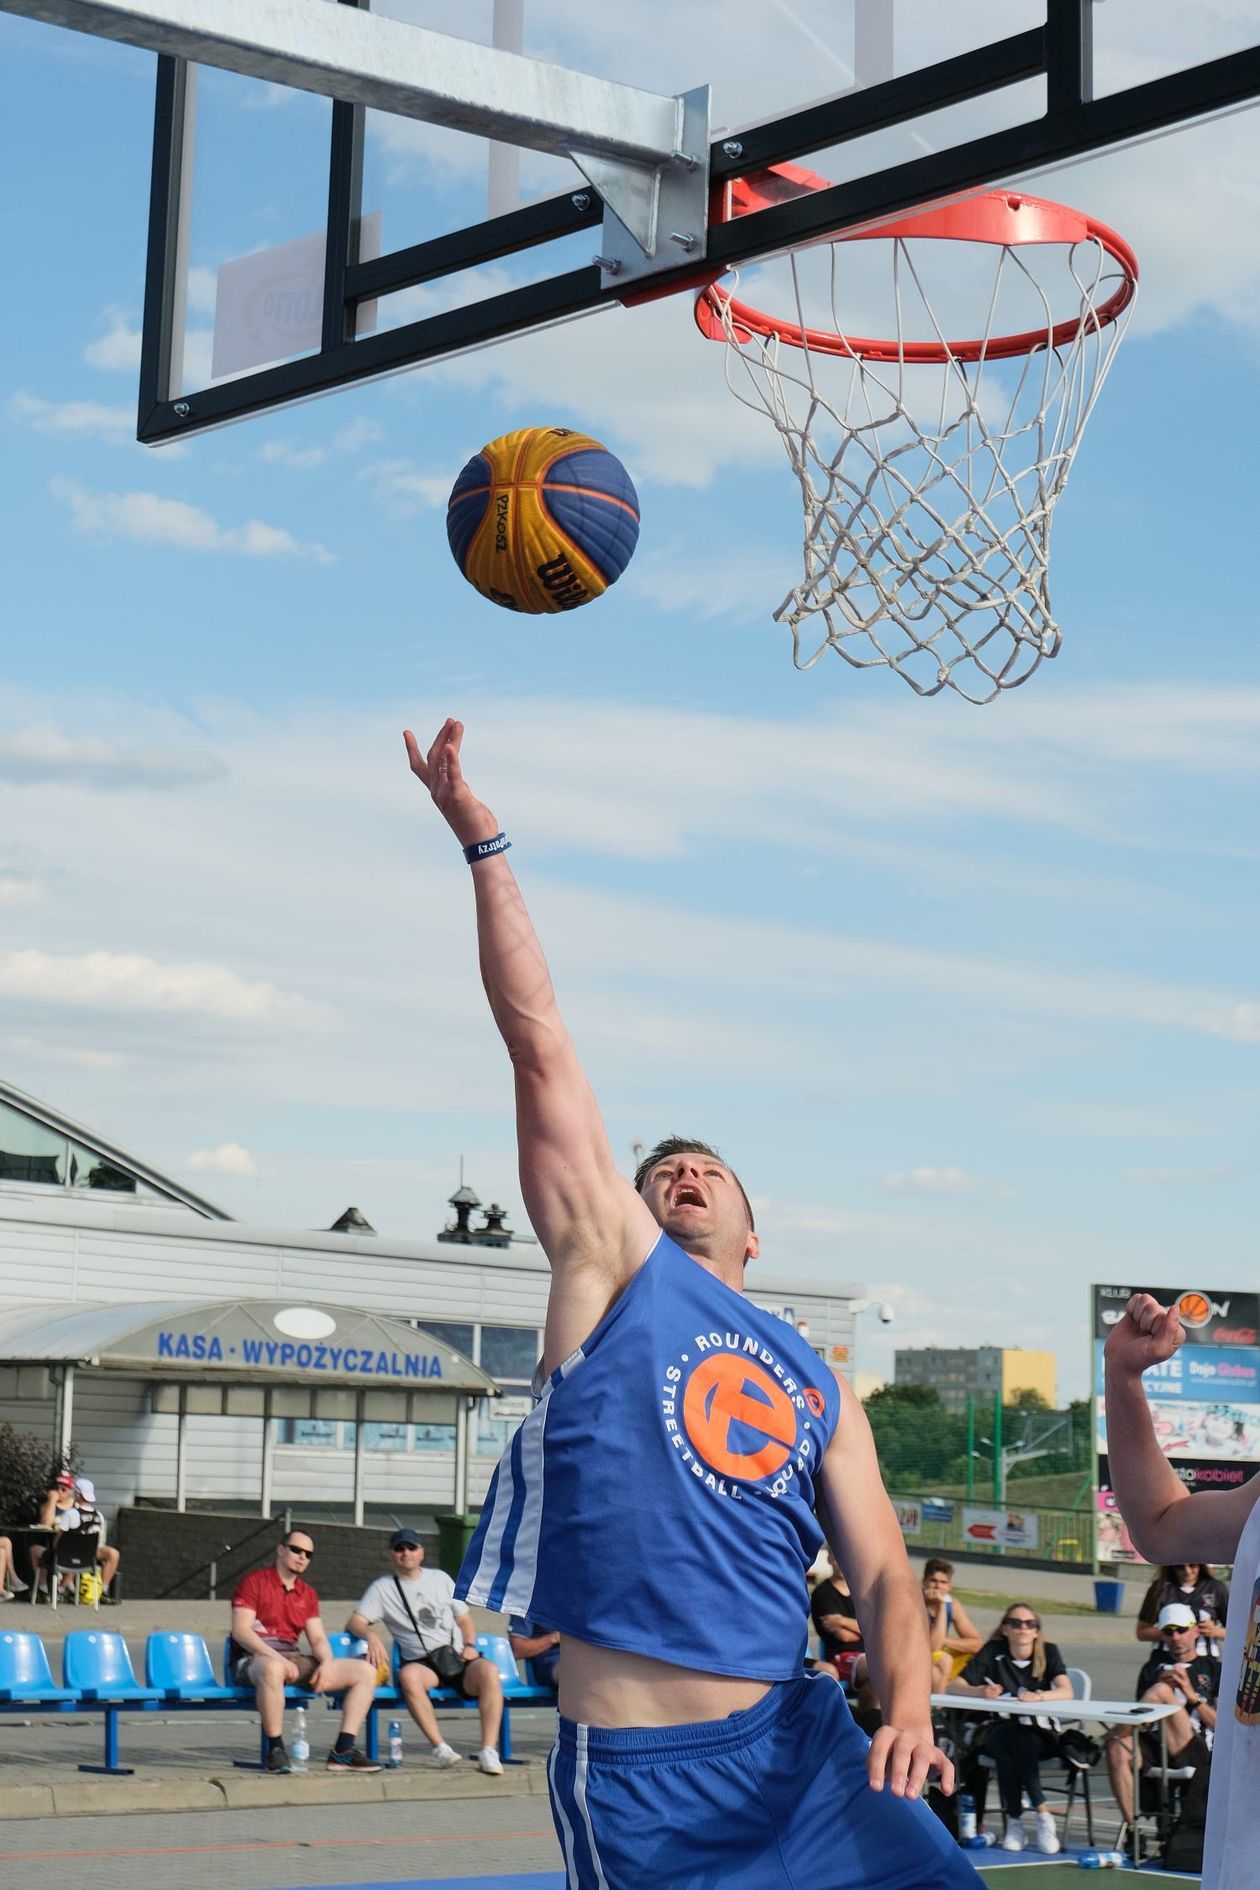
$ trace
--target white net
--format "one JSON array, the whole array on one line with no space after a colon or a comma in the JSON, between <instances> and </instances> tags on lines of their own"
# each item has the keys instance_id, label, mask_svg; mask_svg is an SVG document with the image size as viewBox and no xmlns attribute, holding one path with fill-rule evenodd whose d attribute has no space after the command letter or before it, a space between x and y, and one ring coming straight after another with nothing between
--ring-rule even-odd
<instances>
[{"instance_id":1,"label":"white net","mask_svg":"<svg viewBox=\"0 0 1260 1890\"><path fill-rule=\"evenodd\" d=\"M1050 526L1080 439L1128 320L1098 314L1125 279L1120 263L1094 238L1057 246L967 243L891 238L815 246L790 254L793 341L752 331L740 318L737 279L713 286L708 299L725 343L727 382L738 399L771 418L783 442L804 499L804 576L773 614L791 629L796 667L809 668L829 647L855 667L890 666L921 696L948 688L978 703L1022 682L1061 645L1048 590ZM891 259L890 329L881 359L844 337L854 333L854 273L859 254ZM942 320L953 302L970 342L950 345ZM999 355L1000 337L1031 333L1026 351ZM1051 264L1067 282L1070 304L1045 286ZM924 342L940 360L915 359ZM848 290L848 324L837 297ZM958 251L969 251L967 271L958 267Z\"/></svg>"}]
</instances>

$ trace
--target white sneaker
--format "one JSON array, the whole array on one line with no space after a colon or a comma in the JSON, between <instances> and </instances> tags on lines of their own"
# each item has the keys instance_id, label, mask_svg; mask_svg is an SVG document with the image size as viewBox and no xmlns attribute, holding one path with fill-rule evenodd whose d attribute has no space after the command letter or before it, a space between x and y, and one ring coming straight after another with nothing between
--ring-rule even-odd
<instances>
[{"instance_id":1,"label":"white sneaker","mask_svg":"<svg viewBox=\"0 0 1260 1890\"><path fill-rule=\"evenodd\" d=\"M498 1751L492 1747L486 1747L481 1749L478 1755L478 1769L483 1773L500 1777L503 1773L503 1766Z\"/></svg>"},{"instance_id":2,"label":"white sneaker","mask_svg":"<svg viewBox=\"0 0 1260 1890\"><path fill-rule=\"evenodd\" d=\"M1020 1821L1008 1817L1005 1822L1004 1834L1000 1842L1000 1848L1008 1852L1022 1852L1025 1847L1024 1837Z\"/></svg>"},{"instance_id":3,"label":"white sneaker","mask_svg":"<svg viewBox=\"0 0 1260 1890\"><path fill-rule=\"evenodd\" d=\"M446 1768L460 1762L461 1755L447 1743L443 1742L433 1749L432 1756L432 1762L438 1768Z\"/></svg>"},{"instance_id":4,"label":"white sneaker","mask_svg":"<svg viewBox=\"0 0 1260 1890\"><path fill-rule=\"evenodd\" d=\"M1059 1853L1062 1847L1058 1837L1054 1818L1049 1809L1045 1808L1035 1814L1037 1835L1036 1847L1041 1853L1052 1854Z\"/></svg>"}]
</instances>

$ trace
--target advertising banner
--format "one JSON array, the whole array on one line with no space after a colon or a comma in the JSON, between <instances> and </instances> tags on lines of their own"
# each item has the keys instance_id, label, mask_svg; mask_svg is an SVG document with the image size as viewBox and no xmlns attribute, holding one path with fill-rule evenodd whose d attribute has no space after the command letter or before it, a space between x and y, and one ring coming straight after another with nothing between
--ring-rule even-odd
<instances>
[{"instance_id":1,"label":"advertising banner","mask_svg":"<svg viewBox=\"0 0 1260 1890\"><path fill-rule=\"evenodd\" d=\"M921 1531L923 1516L921 1503L893 1499L893 1507L899 1525L904 1536L918 1536Z\"/></svg>"},{"instance_id":2,"label":"advertising banner","mask_svg":"<svg viewBox=\"0 0 1260 1890\"><path fill-rule=\"evenodd\" d=\"M1010 1549L1036 1549L1038 1545L1038 1519L1037 1514L990 1508L975 1508L968 1506L963 1510L963 1535L968 1544L1001 1546Z\"/></svg>"},{"instance_id":3,"label":"advertising banner","mask_svg":"<svg viewBox=\"0 0 1260 1890\"><path fill-rule=\"evenodd\" d=\"M1092 1345L1096 1419L1098 1555L1105 1561L1139 1561L1112 1495L1108 1462L1103 1357L1106 1337L1135 1291L1149 1292L1164 1305L1175 1304L1188 1338L1174 1357L1144 1374L1143 1385L1157 1438L1174 1471L1191 1492L1230 1489L1248 1481L1260 1468L1260 1294L1200 1288L1107 1285L1093 1287Z\"/></svg>"}]
</instances>

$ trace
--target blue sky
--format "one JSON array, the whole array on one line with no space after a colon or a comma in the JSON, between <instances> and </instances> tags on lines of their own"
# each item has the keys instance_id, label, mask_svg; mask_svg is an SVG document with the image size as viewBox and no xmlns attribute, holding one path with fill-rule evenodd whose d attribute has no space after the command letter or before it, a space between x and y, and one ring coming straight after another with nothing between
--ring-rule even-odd
<instances>
[{"instance_id":1,"label":"blue sky","mask_svg":"<svg viewBox=\"0 0 1260 1890\"><path fill-rule=\"evenodd\" d=\"M351 1200L384 1232L431 1235L459 1175L519 1212L507 1071L477 986L466 869L405 771L399 729L464 717L468 773L502 819L618 1153L673 1129L714 1138L745 1177L764 1230L763 1275L865 1280L898 1322L860 1335L860 1365L888 1369L893 1344L992 1342L1056 1349L1066 1396L1086 1391L1088 1282L1127 1276L1238 1289L1253 1285L1260 996L1255 967L1260 664L1251 560L1260 263L1240 233L1256 228L1257 118L1247 113L1035 182L1126 232L1144 266L1141 302L1055 521L1053 595L1065 646L1025 687L984 710L827 660L799 675L772 610L799 575L800 501L774 435L736 408L683 300L611 315L150 453L132 441L152 95L147 55L0 18L4 241L21 268L6 304L0 426L7 504L9 629L0 681L0 1046L6 1076L257 1220L324 1226ZM511 425L584 426L624 457L641 492L644 531L630 571L598 605L552 621L499 613L464 586L446 551L442 498L467 455ZM598 13L576 40L559 5L527 0L527 50L666 90L713 78L718 117L734 125L846 81L822 1L786 8L696 7L672 37ZM311 179L328 107L211 75L204 88L190 327L204 354L217 266L320 221ZM365 201L382 210L387 249L480 212L485 155L472 141L374 123ZM1147 7L1140 55L1108 5L1107 82L1246 42L1247 7L1214 8L1216 44L1178 46L1176 8ZM930 8L897 9L903 66L988 34L986 8L955 8L948 45ZM564 187L564 167L528 160L524 193Z\"/></svg>"}]
</instances>

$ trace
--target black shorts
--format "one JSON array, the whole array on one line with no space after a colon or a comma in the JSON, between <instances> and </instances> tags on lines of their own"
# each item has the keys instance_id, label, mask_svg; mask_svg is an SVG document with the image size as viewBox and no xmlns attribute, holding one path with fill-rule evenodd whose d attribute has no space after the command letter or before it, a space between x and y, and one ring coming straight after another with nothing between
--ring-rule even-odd
<instances>
[{"instance_id":1,"label":"black shorts","mask_svg":"<svg viewBox=\"0 0 1260 1890\"><path fill-rule=\"evenodd\" d=\"M413 1665L423 1665L437 1675L439 1686L457 1692L465 1699L473 1698L468 1686L469 1673L486 1657L478 1655L476 1660L465 1662L461 1660L459 1671L451 1669L448 1675L437 1667L430 1658L424 1656L400 1658L399 1669Z\"/></svg>"}]
</instances>

